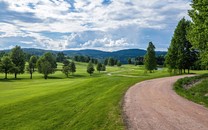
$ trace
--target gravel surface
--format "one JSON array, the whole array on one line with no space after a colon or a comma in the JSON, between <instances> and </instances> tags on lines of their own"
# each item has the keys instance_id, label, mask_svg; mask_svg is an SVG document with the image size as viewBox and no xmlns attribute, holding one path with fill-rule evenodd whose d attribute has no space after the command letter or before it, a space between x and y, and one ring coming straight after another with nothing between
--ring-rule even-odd
<instances>
[{"instance_id":1,"label":"gravel surface","mask_svg":"<svg viewBox=\"0 0 208 130\"><path fill-rule=\"evenodd\" d=\"M172 88L173 84L180 78L186 77L184 76L173 76L175 77L170 77L150 80L141 82L131 87L126 93L124 98L123 109L125 121L128 130L208 130L208 109L200 105L194 103L183 98L176 94Z\"/></svg>"}]
</instances>

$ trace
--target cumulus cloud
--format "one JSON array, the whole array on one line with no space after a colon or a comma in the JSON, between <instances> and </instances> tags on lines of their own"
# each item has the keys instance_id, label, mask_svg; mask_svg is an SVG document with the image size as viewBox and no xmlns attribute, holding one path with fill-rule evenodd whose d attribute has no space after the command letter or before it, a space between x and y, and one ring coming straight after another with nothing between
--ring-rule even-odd
<instances>
[{"instance_id":1,"label":"cumulus cloud","mask_svg":"<svg viewBox=\"0 0 208 130\"><path fill-rule=\"evenodd\" d=\"M137 44L142 44L141 38L137 37L143 37L141 30L148 29L158 30L162 31L169 30L173 31L173 29L178 20L185 16L187 17L187 10L190 9L190 0L149 0L145 1L137 0L74 0L70 1L62 0L17 0L19 1L11 0L0 0L0 6L4 5L3 11L0 11L1 16L0 25L0 38L13 37L30 37L33 43L45 48L58 49L90 48L107 49L111 48L120 49L128 47L141 47ZM49 32L54 33L54 36L46 36L45 37L44 32ZM60 37L55 37L56 33L60 33ZM92 32L99 34L93 34L94 37L88 36L92 34ZM66 35L67 32L70 35Z\"/></svg>"}]
</instances>

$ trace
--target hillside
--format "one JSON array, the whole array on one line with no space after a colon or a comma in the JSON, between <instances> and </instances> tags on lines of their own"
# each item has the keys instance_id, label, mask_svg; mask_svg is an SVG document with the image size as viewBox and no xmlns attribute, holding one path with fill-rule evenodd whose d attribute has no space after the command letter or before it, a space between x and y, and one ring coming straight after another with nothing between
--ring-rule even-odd
<instances>
[{"instance_id":1,"label":"hillside","mask_svg":"<svg viewBox=\"0 0 208 130\"><path fill-rule=\"evenodd\" d=\"M97 50L85 49L87 50L69 50L59 51L47 50L31 48L23 48L24 52L36 55L42 55L46 52L50 52L55 53L62 52L68 56L83 55L88 56L99 59L104 59L109 57L113 57L118 59L119 60L124 63L126 63L127 59L130 58L134 58L140 56L144 56L146 54L146 50L138 49L128 49L116 51L110 52L103 51ZM167 52L163 51L156 51L156 55L166 55ZM3 50L7 52L10 50Z\"/></svg>"}]
</instances>

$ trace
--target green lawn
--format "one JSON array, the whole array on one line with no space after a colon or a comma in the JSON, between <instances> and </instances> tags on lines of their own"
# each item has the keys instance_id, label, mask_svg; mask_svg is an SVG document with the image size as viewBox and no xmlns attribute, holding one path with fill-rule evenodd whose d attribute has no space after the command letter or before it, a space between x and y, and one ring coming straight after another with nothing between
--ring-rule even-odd
<instances>
[{"instance_id":1,"label":"green lawn","mask_svg":"<svg viewBox=\"0 0 208 130\"><path fill-rule=\"evenodd\" d=\"M127 65L120 67L107 67L107 72L100 73L96 72L90 77L86 72L86 64L82 63L76 63L77 67L77 71L74 76L67 78L59 71L54 74L46 81L41 74L35 73L32 80L29 79L29 74L18 75L18 79L16 80L12 79L13 75L8 76L9 80L3 80L5 74L0 74L0 130L9 129L23 129L27 130L40 129L42 130L47 129L92 130L110 130L125 129L122 117L122 112L121 108L122 98L128 88L139 81L160 77L169 76L166 70L159 71L155 71L155 73L144 73L143 67L139 66ZM61 64L59 64L59 68L61 68Z\"/></svg>"}]
</instances>

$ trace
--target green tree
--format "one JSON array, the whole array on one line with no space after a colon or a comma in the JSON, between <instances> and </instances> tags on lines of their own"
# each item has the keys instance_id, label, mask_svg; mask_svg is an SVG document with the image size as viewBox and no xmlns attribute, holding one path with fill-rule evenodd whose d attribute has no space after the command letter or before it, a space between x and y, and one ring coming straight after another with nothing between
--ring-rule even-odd
<instances>
[{"instance_id":1,"label":"green tree","mask_svg":"<svg viewBox=\"0 0 208 130\"><path fill-rule=\"evenodd\" d=\"M99 74L101 70L102 72L102 64L100 63L98 63L96 69L97 67L97 71L99 71Z\"/></svg>"},{"instance_id":2,"label":"green tree","mask_svg":"<svg viewBox=\"0 0 208 130\"><path fill-rule=\"evenodd\" d=\"M76 66L74 62L72 61L69 65L70 71L72 74L73 75L76 71Z\"/></svg>"},{"instance_id":3,"label":"green tree","mask_svg":"<svg viewBox=\"0 0 208 130\"><path fill-rule=\"evenodd\" d=\"M151 74L152 70L156 69L157 64L156 63L155 48L155 47L152 42L149 42L149 45L147 49L147 53L145 54L144 61L145 68L150 71Z\"/></svg>"},{"instance_id":4,"label":"green tree","mask_svg":"<svg viewBox=\"0 0 208 130\"><path fill-rule=\"evenodd\" d=\"M106 71L106 67L105 64L102 64L101 72L102 71Z\"/></svg>"},{"instance_id":5,"label":"green tree","mask_svg":"<svg viewBox=\"0 0 208 130\"><path fill-rule=\"evenodd\" d=\"M29 62L31 65L30 65L34 73L36 66L37 60L37 56L33 55L32 57L31 55Z\"/></svg>"},{"instance_id":6,"label":"green tree","mask_svg":"<svg viewBox=\"0 0 208 130\"><path fill-rule=\"evenodd\" d=\"M31 56L29 62L28 63L28 67L27 65L26 69L30 74L30 79L32 79L32 75L35 70L37 59L37 57L35 56Z\"/></svg>"},{"instance_id":7,"label":"green tree","mask_svg":"<svg viewBox=\"0 0 208 130\"><path fill-rule=\"evenodd\" d=\"M123 64L119 61L117 63L118 68L119 67Z\"/></svg>"},{"instance_id":8,"label":"green tree","mask_svg":"<svg viewBox=\"0 0 208 130\"><path fill-rule=\"evenodd\" d=\"M132 64L131 58L128 58L128 64Z\"/></svg>"},{"instance_id":9,"label":"green tree","mask_svg":"<svg viewBox=\"0 0 208 130\"><path fill-rule=\"evenodd\" d=\"M166 63L171 73L173 69L175 74L179 69L179 74L182 74L182 71L183 69L185 74L185 70L188 69L188 73L191 66L192 66L194 62L192 60L194 55L193 54L195 50L190 49L192 48L192 47L191 43L188 41L187 36L190 25L190 21L185 20L185 18L184 18L180 20L174 32L174 34L171 41L170 48L169 46L168 52L166 58Z\"/></svg>"},{"instance_id":10,"label":"green tree","mask_svg":"<svg viewBox=\"0 0 208 130\"><path fill-rule=\"evenodd\" d=\"M46 53L41 57L38 59L37 64L38 72L43 74L45 79L47 79L49 74L53 74L55 71L55 70L57 67L55 56L49 52L47 53Z\"/></svg>"},{"instance_id":11,"label":"green tree","mask_svg":"<svg viewBox=\"0 0 208 130\"><path fill-rule=\"evenodd\" d=\"M67 79L68 78L70 73L70 68L68 64L67 66L63 66L62 72L66 75Z\"/></svg>"},{"instance_id":12,"label":"green tree","mask_svg":"<svg viewBox=\"0 0 208 130\"><path fill-rule=\"evenodd\" d=\"M10 56L12 61L14 64L16 69L14 69L16 70L12 72L15 74L15 78L17 78L17 74L21 74L24 73L25 65L25 59L24 55L25 56L23 51L20 46L15 46L11 51L11 52Z\"/></svg>"},{"instance_id":13,"label":"green tree","mask_svg":"<svg viewBox=\"0 0 208 130\"><path fill-rule=\"evenodd\" d=\"M56 58L57 62L63 62L66 58L65 59L65 54L63 52L59 52L58 54L57 52L57 57Z\"/></svg>"},{"instance_id":14,"label":"green tree","mask_svg":"<svg viewBox=\"0 0 208 130\"><path fill-rule=\"evenodd\" d=\"M108 60L108 65L110 66L114 66L114 60L111 56Z\"/></svg>"},{"instance_id":15,"label":"green tree","mask_svg":"<svg viewBox=\"0 0 208 130\"><path fill-rule=\"evenodd\" d=\"M192 0L192 5L191 3L192 8L193 9L189 10L189 15L192 19L191 28L189 32L188 37L189 41L193 44L194 47L200 51L200 56L202 65L207 67L208 69L208 1L206 0Z\"/></svg>"},{"instance_id":16,"label":"green tree","mask_svg":"<svg viewBox=\"0 0 208 130\"><path fill-rule=\"evenodd\" d=\"M5 79L7 79L7 75L11 70L14 66L13 62L12 61L9 56L4 56L1 58L0 67L0 71L4 73L5 73Z\"/></svg>"},{"instance_id":17,"label":"green tree","mask_svg":"<svg viewBox=\"0 0 208 130\"><path fill-rule=\"evenodd\" d=\"M94 66L92 62L90 61L88 64L87 69L87 73L91 74L89 75L91 76L94 72L95 68L94 70Z\"/></svg>"}]
</instances>

